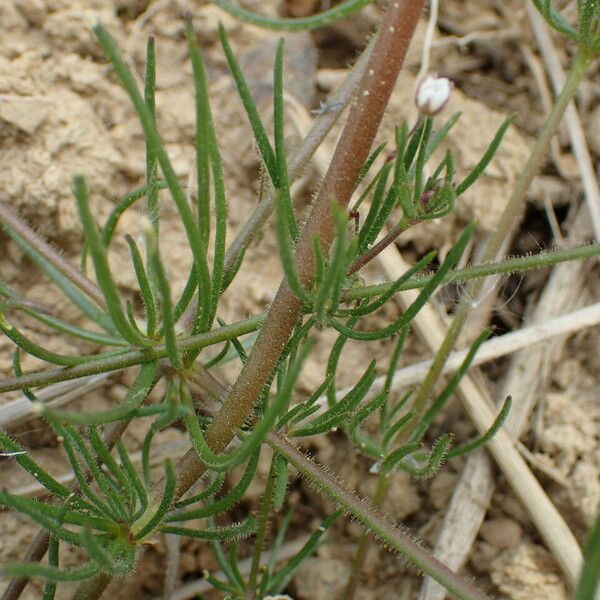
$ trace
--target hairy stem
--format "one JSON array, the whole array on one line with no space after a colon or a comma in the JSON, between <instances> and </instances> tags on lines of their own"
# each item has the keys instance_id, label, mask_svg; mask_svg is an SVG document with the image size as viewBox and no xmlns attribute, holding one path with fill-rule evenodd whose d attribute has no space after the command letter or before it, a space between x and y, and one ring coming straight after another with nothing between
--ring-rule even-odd
<instances>
[{"instance_id":1,"label":"hairy stem","mask_svg":"<svg viewBox=\"0 0 600 600\"><path fill-rule=\"evenodd\" d=\"M449 569L407 533L381 515L372 504L354 493L344 488L334 476L305 456L280 435L271 432L267 437L267 442L290 462L295 468L317 488L329 497L340 507L348 511L370 532L391 548L399 552L418 568L429 574L433 572L432 576L457 598L465 600L481 600L487 597L471 583Z\"/></svg>"},{"instance_id":2,"label":"hairy stem","mask_svg":"<svg viewBox=\"0 0 600 600\"><path fill-rule=\"evenodd\" d=\"M147 362L159 360L168 356L165 344L161 344L146 350L134 350L126 352L120 352L110 356L98 359L92 359L88 362L73 367L54 369L27 374L19 377L7 378L0 382L0 393L30 387L35 387L78 378L85 376L124 368ZM178 339L178 347L182 352L195 350L247 334L259 329L265 318L263 314L204 333Z\"/></svg>"},{"instance_id":3,"label":"hairy stem","mask_svg":"<svg viewBox=\"0 0 600 600\"><path fill-rule=\"evenodd\" d=\"M9 234L13 231L38 251L59 270L61 274L83 291L101 307L105 307L105 300L100 288L64 259L57 250L34 231L9 208L4 202L0 202L0 224L4 224L6 229Z\"/></svg>"}]
</instances>

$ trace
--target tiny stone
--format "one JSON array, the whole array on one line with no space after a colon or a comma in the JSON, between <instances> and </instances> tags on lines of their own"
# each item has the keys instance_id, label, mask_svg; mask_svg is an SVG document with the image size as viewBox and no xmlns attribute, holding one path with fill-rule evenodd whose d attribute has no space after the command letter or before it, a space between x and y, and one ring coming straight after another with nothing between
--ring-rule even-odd
<instances>
[{"instance_id":1,"label":"tiny stone","mask_svg":"<svg viewBox=\"0 0 600 600\"><path fill-rule=\"evenodd\" d=\"M514 520L506 518L499 518L497 519L491 519L483 523L480 530L480 536L491 545L500 549L517 547L521 540L523 532L521 526Z\"/></svg>"}]
</instances>

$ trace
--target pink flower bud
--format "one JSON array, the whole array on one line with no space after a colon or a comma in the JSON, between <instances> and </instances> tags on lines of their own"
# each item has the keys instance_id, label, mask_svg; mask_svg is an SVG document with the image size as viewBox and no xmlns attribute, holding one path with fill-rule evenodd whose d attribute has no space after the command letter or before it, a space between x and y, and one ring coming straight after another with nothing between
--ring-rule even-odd
<instances>
[{"instance_id":1,"label":"pink flower bud","mask_svg":"<svg viewBox=\"0 0 600 600\"><path fill-rule=\"evenodd\" d=\"M429 75L419 82L417 87L415 97L415 102L420 112L425 115L430 116L438 114L445 106L450 96L451 91L454 85L449 79L435 75Z\"/></svg>"}]
</instances>

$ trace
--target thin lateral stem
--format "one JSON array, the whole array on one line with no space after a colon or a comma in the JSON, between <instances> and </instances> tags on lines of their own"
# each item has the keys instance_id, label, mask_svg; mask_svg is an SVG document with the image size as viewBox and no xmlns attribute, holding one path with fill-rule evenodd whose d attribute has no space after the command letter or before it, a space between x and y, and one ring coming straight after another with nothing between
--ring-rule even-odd
<instances>
[{"instance_id":1,"label":"thin lateral stem","mask_svg":"<svg viewBox=\"0 0 600 600\"><path fill-rule=\"evenodd\" d=\"M4 223L8 226L8 230L14 231L28 243L35 248L55 267L60 271L60 273L90 297L99 307L105 307L105 300L100 288L64 259L59 252L32 229L9 208L4 202L0 202L0 223Z\"/></svg>"},{"instance_id":2,"label":"thin lateral stem","mask_svg":"<svg viewBox=\"0 0 600 600\"><path fill-rule=\"evenodd\" d=\"M449 569L435 558L431 553L393 523L385 519L370 502L343 487L336 478L313 460L309 460L284 437L275 433L268 433L267 441L271 447L281 454L306 478L318 489L324 493L339 506L352 514L365 528L388 546L400 553L420 569L428 573L435 569L434 578L459 599L483 600L487 597L471 583Z\"/></svg>"},{"instance_id":3,"label":"thin lateral stem","mask_svg":"<svg viewBox=\"0 0 600 600\"><path fill-rule=\"evenodd\" d=\"M353 263L348 271L348 275L352 275L362 268L372 260L388 246L394 242L406 229L400 225L396 225L379 241Z\"/></svg>"},{"instance_id":4,"label":"thin lateral stem","mask_svg":"<svg viewBox=\"0 0 600 600\"><path fill-rule=\"evenodd\" d=\"M457 283L462 283L475 279L501 274L510 274L520 271L550 266L567 261L594 258L600 255L600 247L597 243L557 249L533 255L528 255L506 259L496 262L475 265L451 271L443 280L442 285ZM347 290L343 296L344 302L366 298L385 293L395 282L388 282L381 284L367 285ZM413 277L398 288L398 292L421 288L431 279L432 275Z\"/></svg>"},{"instance_id":5,"label":"thin lateral stem","mask_svg":"<svg viewBox=\"0 0 600 600\"><path fill-rule=\"evenodd\" d=\"M61 368L27 374L20 377L8 378L0 381L0 393L30 387L35 387L82 377L112 370L116 370L148 362L166 358L168 354L164 344L160 344L152 348L145 350L134 350L123 353L67 368ZM258 330L265 319L264 315L257 316L204 333L178 339L178 347L182 352L194 350L214 344Z\"/></svg>"}]
</instances>

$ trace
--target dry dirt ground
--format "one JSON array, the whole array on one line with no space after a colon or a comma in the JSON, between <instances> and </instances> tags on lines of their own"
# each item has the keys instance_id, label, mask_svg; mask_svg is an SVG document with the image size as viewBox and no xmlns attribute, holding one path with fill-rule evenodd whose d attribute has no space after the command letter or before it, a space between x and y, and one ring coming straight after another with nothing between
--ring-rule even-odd
<instances>
[{"instance_id":1,"label":"dry dirt ground","mask_svg":"<svg viewBox=\"0 0 600 600\"><path fill-rule=\"evenodd\" d=\"M95 10L117 41L137 75L142 75L146 38L154 34L158 53L157 102L160 130L179 177L187 182L193 161L194 109L190 69L177 1L163 0L1 0L0 9L0 200L7 202L76 264L82 241L69 181L75 171L86 174L96 215L102 220L117 200L144 180L144 143L136 117L87 26L86 10ZM445 0L441 6L431 68L453 79L457 87L445 114L461 110L462 119L449 138L461 174L473 166L504 117L514 112L516 121L486 176L466 195L454 217L410 231L398 244L405 257L412 260L432 249L447 251L468 219L477 218L478 236L475 248L495 223L546 111L547 85L522 0ZM600 391L597 328L573 336L549 357L541 373L535 410L521 438L535 474L581 543L600 505ZM239 24L213 6L189 0L208 65L214 110L225 167L230 204L230 237L239 228L258 200L259 162L217 40L217 20L223 22L258 97L266 120L270 118L270 71L277 34ZM495 492L465 568L489 592L500 598L563 600L568 594L564 577L499 470ZM379 19L380 9L373 5L356 17L317 33L287 35L286 88L309 112L338 83ZM565 236L581 199L577 167L563 130L533 187L528 210L510 251L519 254L552 246L555 235L547 215L553 213ZM433 480L418 482L397 474L384 510L433 546L449 501L465 462L458 459L447 464ZM349 572L350 557L361 530L351 522L339 523L292 583L288 592L299 600L335 598ZM254 245L236 282L227 293L219 314L228 322L266 309L281 277L270 227ZM358 596L362 599L417 598L422 579L385 550L371 546ZM0 277L27 297L53 306L59 316L72 319L71 309L7 237L0 236ZM548 277L546 271L510 277L493 292L499 296L492 321L500 333L517 328L534 307ZM334 435L309 447L352 488L371 495L375 478L342 435ZM111 598L154 598L162 592L166 551L161 539L143 552L136 576L111 587ZM161 211L165 257L175 294L180 290L191 261L176 214L165 197ZM411 98L426 21L419 29L408 58L408 68L398 86L379 139L392 141L394 125L402 118L414 119ZM40 421L30 420L13 431L38 460L55 473L65 472L65 461L50 430ZM300 481L293 481L288 504L295 507L290 538L318 525L331 506ZM16 514L0 512L0 564L21 558L38 529ZM581 88L579 105L595 160L600 156L600 88L595 67ZM373 357L385 365L390 344L347 345L338 383L346 386ZM206 548L197 541L181 543L180 582L201 578L203 570L217 567ZM249 0L248 7L270 14L304 15L322 8L319 0ZM434 425L430 438L450 430L462 441L475 432L456 401ZM129 376L125 374L77 402L79 407L107 407L120 398ZM300 391L309 392L320 380L325 353L333 337L326 332L304 376ZM32 482L9 461L0 459L0 487L31 492ZM123 217L112 258L115 267L127 259L123 233L139 234L139 219L133 211ZM76 348L28 321L29 332L55 351L76 352ZM597 265L585 267L580 300L593 301L599 291ZM303 175L298 204L304 209L318 183L319 171L312 166ZM498 361L484 369L488 387L496 390L508 369L507 361ZM0 377L11 374L12 344L0 337ZM409 343L403 365L429 357L425 347L417 338ZM176 453L185 438L174 428L159 440L165 450ZM132 294L136 283L131 268L115 268L121 289ZM253 509L264 488L258 482L249 489L241 511ZM393 303L370 323L373 327L399 314ZM451 311L457 290L444 290L437 301ZM144 430L131 429L124 438L133 449L140 444ZM385 274L375 264L363 274L368 281L381 281ZM298 143L297 123L287 122L290 147ZM40 583L33 582L22 597L40 598ZM566 66L572 53L557 40L557 47ZM63 565L75 564L80 557L75 552L63 554ZM40 366L33 360L23 359L24 371ZM223 378L233 378L235 368L222 369ZM19 395L5 394L0 406ZM335 135L324 146L330 153Z\"/></svg>"}]
</instances>

